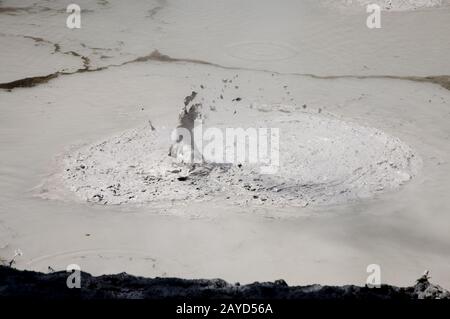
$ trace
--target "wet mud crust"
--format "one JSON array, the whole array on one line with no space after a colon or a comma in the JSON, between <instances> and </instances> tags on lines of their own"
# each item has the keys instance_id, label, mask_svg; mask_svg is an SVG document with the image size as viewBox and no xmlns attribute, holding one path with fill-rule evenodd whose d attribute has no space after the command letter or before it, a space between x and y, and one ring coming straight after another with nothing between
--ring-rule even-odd
<instances>
[{"instance_id":1,"label":"wet mud crust","mask_svg":"<svg viewBox=\"0 0 450 319\"><path fill-rule=\"evenodd\" d=\"M0 86L1 89L11 90L15 88L24 88L33 87L37 85L49 82L50 80L55 78L59 76L59 72L51 74L45 76L29 77L10 82L5 83L1 83Z\"/></svg>"},{"instance_id":2,"label":"wet mud crust","mask_svg":"<svg viewBox=\"0 0 450 319\"><path fill-rule=\"evenodd\" d=\"M247 285L231 284L221 279L198 279L162 278L151 278L137 277L124 273L113 275L106 275L95 277L87 273L81 273L82 285L80 289L68 289L66 285L68 272L56 272L48 274L29 271L21 271L8 267L0 266L0 297L29 297L47 299L65 299L69 298L92 299L170 299L183 298L192 299L196 298L217 299L229 298L242 299L331 299L374 300L388 299L393 300L429 299L450 299L450 293L437 285L430 283L428 279L421 278L411 287L399 287L384 285L376 289L351 285L341 286L325 286L319 285L297 286L288 286L284 280L278 280L274 282L257 282Z\"/></svg>"}]
</instances>

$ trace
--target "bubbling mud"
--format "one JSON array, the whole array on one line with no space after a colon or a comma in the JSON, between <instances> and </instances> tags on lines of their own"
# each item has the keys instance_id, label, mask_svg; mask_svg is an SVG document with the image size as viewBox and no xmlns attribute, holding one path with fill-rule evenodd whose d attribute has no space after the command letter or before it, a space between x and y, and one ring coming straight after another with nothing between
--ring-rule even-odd
<instances>
[{"instance_id":1,"label":"bubbling mud","mask_svg":"<svg viewBox=\"0 0 450 319\"><path fill-rule=\"evenodd\" d=\"M258 164L243 161L232 163L205 161L194 163L181 160L173 150L179 146L180 141L170 142L172 130L155 127L150 123L121 133L91 145L84 146L69 154L63 159L61 172L52 177L61 184L80 200L106 205L149 203L167 205L186 200L204 201L216 198L238 205L247 204L281 206L300 206L337 204L372 197L384 191L396 189L414 177L420 169L421 161L411 148L398 139L378 130L338 119L328 114L309 112L284 105L285 112L274 112L275 106L265 110L263 106L252 106L247 116L226 118L225 113L213 112L201 118L207 118L209 127L224 130L229 127L250 128L272 127L279 129L279 157L276 170L270 174L262 173ZM195 97L187 99L180 115L180 126L192 129L192 122L200 115L201 104L192 101ZM45 197L51 197L52 192L59 187L57 183L47 183Z\"/></svg>"}]
</instances>

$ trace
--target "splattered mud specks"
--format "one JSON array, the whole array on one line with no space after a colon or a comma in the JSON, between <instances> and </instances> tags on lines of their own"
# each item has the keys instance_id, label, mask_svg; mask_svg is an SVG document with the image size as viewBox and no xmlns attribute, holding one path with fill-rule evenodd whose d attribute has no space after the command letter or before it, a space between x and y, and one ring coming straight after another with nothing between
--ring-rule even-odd
<instances>
[{"instance_id":1,"label":"splattered mud specks","mask_svg":"<svg viewBox=\"0 0 450 319\"><path fill-rule=\"evenodd\" d=\"M244 205L249 204L279 206L304 206L342 203L371 197L380 192L397 188L416 175L421 165L421 160L410 148L397 138L389 136L379 130L336 119L330 115L304 112L274 113L258 112L256 107L250 120L240 120L220 113L220 122L215 122L214 128L225 129L231 125L241 128L258 127L275 127L280 129L279 166L275 174L262 174L259 166L246 163L227 164L208 162L197 164L184 164L169 155L167 151L170 144L171 129L153 129L148 125L125 132L94 144L83 147L68 155L64 160L62 172L58 174L59 180L81 200L105 205L135 203L158 203L171 206L175 201L220 199L229 204ZM214 123L214 119L209 118L209 123Z\"/></svg>"}]
</instances>

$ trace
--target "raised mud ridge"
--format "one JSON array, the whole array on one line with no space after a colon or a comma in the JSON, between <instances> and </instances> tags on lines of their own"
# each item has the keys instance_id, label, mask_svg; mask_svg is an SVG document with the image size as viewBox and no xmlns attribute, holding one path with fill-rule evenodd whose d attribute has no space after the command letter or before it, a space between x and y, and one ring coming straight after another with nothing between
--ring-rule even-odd
<instances>
[{"instance_id":1,"label":"raised mud ridge","mask_svg":"<svg viewBox=\"0 0 450 319\"><path fill-rule=\"evenodd\" d=\"M450 299L450 293L439 286L430 283L427 276L418 279L414 286L406 287L397 287L389 285L383 285L379 288L370 288L351 285L335 286L309 285L305 286L288 286L282 279L274 282L257 282L247 285L231 284L221 279L198 279L192 280L176 278L151 278L137 277L124 273L113 275L106 275L95 277L87 273L81 273L81 289L68 289L66 285L68 272L56 272L48 274L29 271L22 271L0 265L0 297L26 297L58 299L74 298L89 299L129 299L173 299L177 298L192 299L196 298L217 299L225 298L246 299L363 299L393 299L397 300L424 299Z\"/></svg>"},{"instance_id":2,"label":"raised mud ridge","mask_svg":"<svg viewBox=\"0 0 450 319\"><path fill-rule=\"evenodd\" d=\"M152 61L167 63L186 63L204 65L229 70L264 72L280 75L287 75L308 77L318 79L389 79L432 83L440 86L450 91L450 75L422 76L405 76L383 75L320 75L305 73L287 73L279 72L263 69L256 69L241 67L226 66L202 60L185 58L174 58L161 53L157 50L153 51L148 55L118 64L114 64L102 67L91 68L89 58L81 55L73 51L61 52L58 44L54 44L55 48L55 52L59 52L65 54L69 54L80 58L83 63L83 67L72 72L66 72L58 71L54 73L42 76L30 77L20 79L10 82L0 83L0 89L12 90L16 88L27 88L46 83L62 75L71 75L77 73L102 71L114 67L120 67L128 64ZM46 41L40 38L27 37L39 42Z\"/></svg>"}]
</instances>

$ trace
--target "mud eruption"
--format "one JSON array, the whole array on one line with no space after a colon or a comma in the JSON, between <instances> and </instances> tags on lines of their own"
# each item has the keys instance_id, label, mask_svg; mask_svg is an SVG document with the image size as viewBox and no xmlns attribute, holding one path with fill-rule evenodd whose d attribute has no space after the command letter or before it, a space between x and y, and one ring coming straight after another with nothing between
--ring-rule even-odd
<instances>
[{"instance_id":1,"label":"mud eruption","mask_svg":"<svg viewBox=\"0 0 450 319\"><path fill-rule=\"evenodd\" d=\"M279 166L274 174L262 174L259 166L249 162L217 163L202 159L201 163L191 163L195 153L202 155L192 142L176 136L172 145L173 129L153 127L151 123L138 128L129 130L93 144L82 147L64 158L61 171L48 180L41 196L49 198L73 197L74 193L79 200L107 205L122 204L139 204L148 203L166 205L175 201L216 199L227 203L243 205L251 203L257 205L288 206L329 205L372 197L384 191L395 189L415 176L421 165L421 161L414 151L397 138L390 136L379 130L358 125L319 111L285 105L254 105L240 110L241 117L235 116L236 110L225 103L216 110L205 112L194 91L185 100L179 119L178 127L193 133L193 124L196 119L207 119L204 127L225 130L230 127L247 128L275 127L280 130Z\"/></svg>"}]
</instances>

